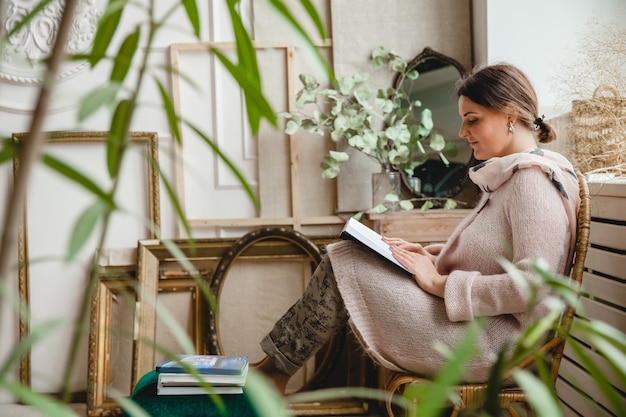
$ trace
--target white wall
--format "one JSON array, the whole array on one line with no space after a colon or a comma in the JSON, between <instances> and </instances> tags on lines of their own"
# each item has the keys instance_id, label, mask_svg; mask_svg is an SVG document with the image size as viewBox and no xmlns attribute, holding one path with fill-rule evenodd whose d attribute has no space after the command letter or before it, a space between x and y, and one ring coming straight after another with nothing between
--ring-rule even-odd
<instances>
[{"instance_id":1,"label":"white wall","mask_svg":"<svg viewBox=\"0 0 626 417\"><path fill-rule=\"evenodd\" d=\"M625 2L621 0L541 0L508 1L502 0L475 0L474 30L476 35L474 55L479 61L507 60L518 65L527 72L536 85L541 103L548 117L553 116L549 110L561 104L557 98L555 78L561 73L562 66L571 56L570 51L578 45L585 28L591 28L592 18L597 15L601 22L626 22ZM82 71L62 81L53 105L55 110L46 123L46 130L107 129L106 118L100 114L86 123L76 123L74 101L77 96L107 79L107 71L92 73ZM32 277L37 286L33 293L41 302L36 311L38 319L73 317L78 292L84 283L81 272L66 271L62 278L69 288L61 287L57 278L45 271ZM0 79L0 137L10 137L11 133L24 131L28 128L29 112L34 103L36 87ZM34 353L34 363L37 367L54 362L57 366L38 373L34 387L44 392L56 390L56 369L63 368L66 358L58 337ZM159 134L161 166L168 172L172 170L171 155L171 136L164 120L156 117L152 107L143 107L132 130L155 131ZM230 34L228 27L223 27L223 11L206 9L223 3L218 1L199 2L202 16L215 16L213 20L203 25L202 41L227 41ZM159 37L157 48L149 52L154 62L167 65L168 45L178 42L190 42L192 37L174 28ZM0 363L5 359L16 340L15 330L6 319L6 305L1 312ZM74 219L61 203L58 208L63 217L56 216L43 204L39 207L29 207L35 213L43 213L62 230L70 230ZM65 247L64 236L51 235L48 223L43 225L35 232L48 237L41 245L56 249ZM163 203L162 224L166 237L175 236L176 230L169 207ZM0 199L4 199L12 179L12 171L4 165L0 171ZM417 53L428 40L407 37L405 32L400 32L403 44L415 47ZM115 247L133 247L138 237L134 232L115 241ZM84 387L85 373L81 366L73 376L74 387ZM156 90L152 88L142 95L143 102L157 102ZM363 42L363 36L351 32L348 40ZM333 40L340 38L341 27L334 27ZM174 0L156 2L163 10ZM244 7L251 8L252 1L243 1ZM0 402L6 402L8 398L0 393ZM10 64L5 63L4 69L15 70ZM86 346L82 345L80 354L85 356ZM61 262L55 259L55 267L62 268ZM364 25L361 30L370 31L370 27ZM45 268L46 264L40 261L39 268ZM262 22L274 22L265 17ZM420 24L418 15L414 24ZM430 0L428 4L438 3ZM604 26L596 23L594 27Z\"/></svg>"},{"instance_id":2,"label":"white wall","mask_svg":"<svg viewBox=\"0 0 626 417\"><path fill-rule=\"evenodd\" d=\"M607 62L590 62L589 58L597 58L598 48L606 48L606 58L611 58L610 45L602 46L602 40L609 39L611 35L625 36L626 4L625 0L528 0L522 1L500 0L476 0L474 4L474 43L476 64L506 61L520 67L531 79L537 91L541 112L549 118L569 111L571 98L590 97L596 85L603 82L617 83L609 77L613 74L603 74L601 70ZM621 55L621 81L626 80L626 57ZM622 54L626 40L621 37Z\"/></svg>"}]
</instances>

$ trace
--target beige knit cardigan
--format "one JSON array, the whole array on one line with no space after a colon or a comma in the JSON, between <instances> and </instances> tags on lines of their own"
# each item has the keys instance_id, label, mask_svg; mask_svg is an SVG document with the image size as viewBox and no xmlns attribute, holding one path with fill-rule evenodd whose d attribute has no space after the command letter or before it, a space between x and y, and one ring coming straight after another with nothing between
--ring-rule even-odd
<instances>
[{"instance_id":1,"label":"beige knit cardigan","mask_svg":"<svg viewBox=\"0 0 626 417\"><path fill-rule=\"evenodd\" d=\"M526 281L516 280L504 271L499 259L509 259L529 281L533 276L531 265L541 259L546 261L550 270L560 273L566 270L572 235L575 231L575 215L579 203L576 183L557 171L557 176L566 183L566 189L572 198L565 199L543 169L515 169L507 177L503 177L495 190L490 184L476 208L456 229L439 254L436 266L440 274L448 274L444 299L424 292L411 277L390 263L351 241L342 241L328 246L328 251L338 286L349 314L349 325L373 360L387 368L398 371L405 370L431 377L446 361L438 345L454 349L464 333L468 321L481 315L487 318L476 347L478 353L468 364L464 380L468 382L486 382L496 354L531 321L545 314L546 310L540 306L528 313L529 292ZM549 155L568 170L572 167L557 155ZM520 168L542 168L531 163Z\"/></svg>"}]
</instances>

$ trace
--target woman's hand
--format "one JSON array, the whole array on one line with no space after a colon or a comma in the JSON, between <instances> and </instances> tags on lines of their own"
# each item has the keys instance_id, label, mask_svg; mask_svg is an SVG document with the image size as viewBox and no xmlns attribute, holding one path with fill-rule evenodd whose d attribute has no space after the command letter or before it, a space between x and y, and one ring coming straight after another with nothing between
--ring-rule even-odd
<instances>
[{"instance_id":1,"label":"woman's hand","mask_svg":"<svg viewBox=\"0 0 626 417\"><path fill-rule=\"evenodd\" d=\"M435 268L434 263L435 256L426 251L421 245L407 242L401 239L393 238L383 238L384 241L390 245L390 249L393 256L412 273L418 285L424 290L432 294L443 298L445 290L445 284L447 279L447 275L440 275Z\"/></svg>"},{"instance_id":2,"label":"woman's hand","mask_svg":"<svg viewBox=\"0 0 626 417\"><path fill-rule=\"evenodd\" d=\"M417 243L411 243L399 238L384 237L381 239L391 247L396 247L404 249L410 252L418 253L428 257L433 264L437 258L436 254L432 254L421 245Z\"/></svg>"}]
</instances>

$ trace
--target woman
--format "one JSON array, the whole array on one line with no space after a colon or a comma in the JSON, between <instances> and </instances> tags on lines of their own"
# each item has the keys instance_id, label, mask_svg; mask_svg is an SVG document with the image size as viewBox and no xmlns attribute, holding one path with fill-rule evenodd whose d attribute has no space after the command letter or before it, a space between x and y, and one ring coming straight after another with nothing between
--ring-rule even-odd
<instances>
[{"instance_id":1,"label":"woman","mask_svg":"<svg viewBox=\"0 0 626 417\"><path fill-rule=\"evenodd\" d=\"M579 202L578 183L571 164L563 156L551 151L538 149L536 142L546 143L556 139L556 132L538 113L537 97L528 77L515 67L505 63L479 68L459 83L457 90L459 114L462 120L460 136L468 140L476 158L482 162L470 169L469 176L483 191L481 200L473 212L458 226L445 245L422 246L395 238L382 238L391 245L393 256L414 274L414 280L352 241L343 241L328 246L328 254L319 265L302 297L277 323L260 344L267 355L256 367L274 380L279 390L283 392L290 376L347 322L367 353L378 363L391 370L411 372L427 376L433 375L446 361L436 344L454 348L464 332L466 323L479 316L486 319L476 347L478 353L467 365L463 379L468 382L483 382L487 380L495 355L530 323L546 314L544 306L529 307L531 296L526 282L516 280L504 270L500 260L511 261L529 283L533 278L532 265L541 259L546 260L549 270L559 273L567 272L573 251Z\"/></svg>"}]
</instances>

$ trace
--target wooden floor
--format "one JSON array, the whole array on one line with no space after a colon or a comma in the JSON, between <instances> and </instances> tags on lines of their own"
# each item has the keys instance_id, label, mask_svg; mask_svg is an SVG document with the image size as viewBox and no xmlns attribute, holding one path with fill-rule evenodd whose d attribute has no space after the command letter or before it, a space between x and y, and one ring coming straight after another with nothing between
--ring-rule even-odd
<instances>
[{"instance_id":1,"label":"wooden floor","mask_svg":"<svg viewBox=\"0 0 626 417\"><path fill-rule=\"evenodd\" d=\"M16 404L0 404L0 417L48 417L47 413L39 411L31 406ZM332 414L332 417L387 417L386 413L375 410L367 414ZM69 407L75 412L76 417L86 417L86 406L83 404L73 404ZM329 415L317 415L317 417L325 417Z\"/></svg>"},{"instance_id":2,"label":"wooden floor","mask_svg":"<svg viewBox=\"0 0 626 417\"><path fill-rule=\"evenodd\" d=\"M49 417L46 413L37 410L30 406L15 404L0 404L0 417ZM332 414L332 417L388 417L384 408L373 407L368 414ZM75 413L76 417L86 417L86 408L85 404L73 404L69 406ZM449 416L449 411L445 411L439 416L444 417ZM330 415L317 414L316 417L330 417ZM521 415L524 416L523 410L519 410ZM401 414L395 417L402 417Z\"/></svg>"},{"instance_id":3,"label":"wooden floor","mask_svg":"<svg viewBox=\"0 0 626 417\"><path fill-rule=\"evenodd\" d=\"M46 413L38 410L31 406L22 405L18 404L0 404L0 417L49 417ZM77 417L86 417L86 408L85 404L71 404L70 407L75 413Z\"/></svg>"}]
</instances>

